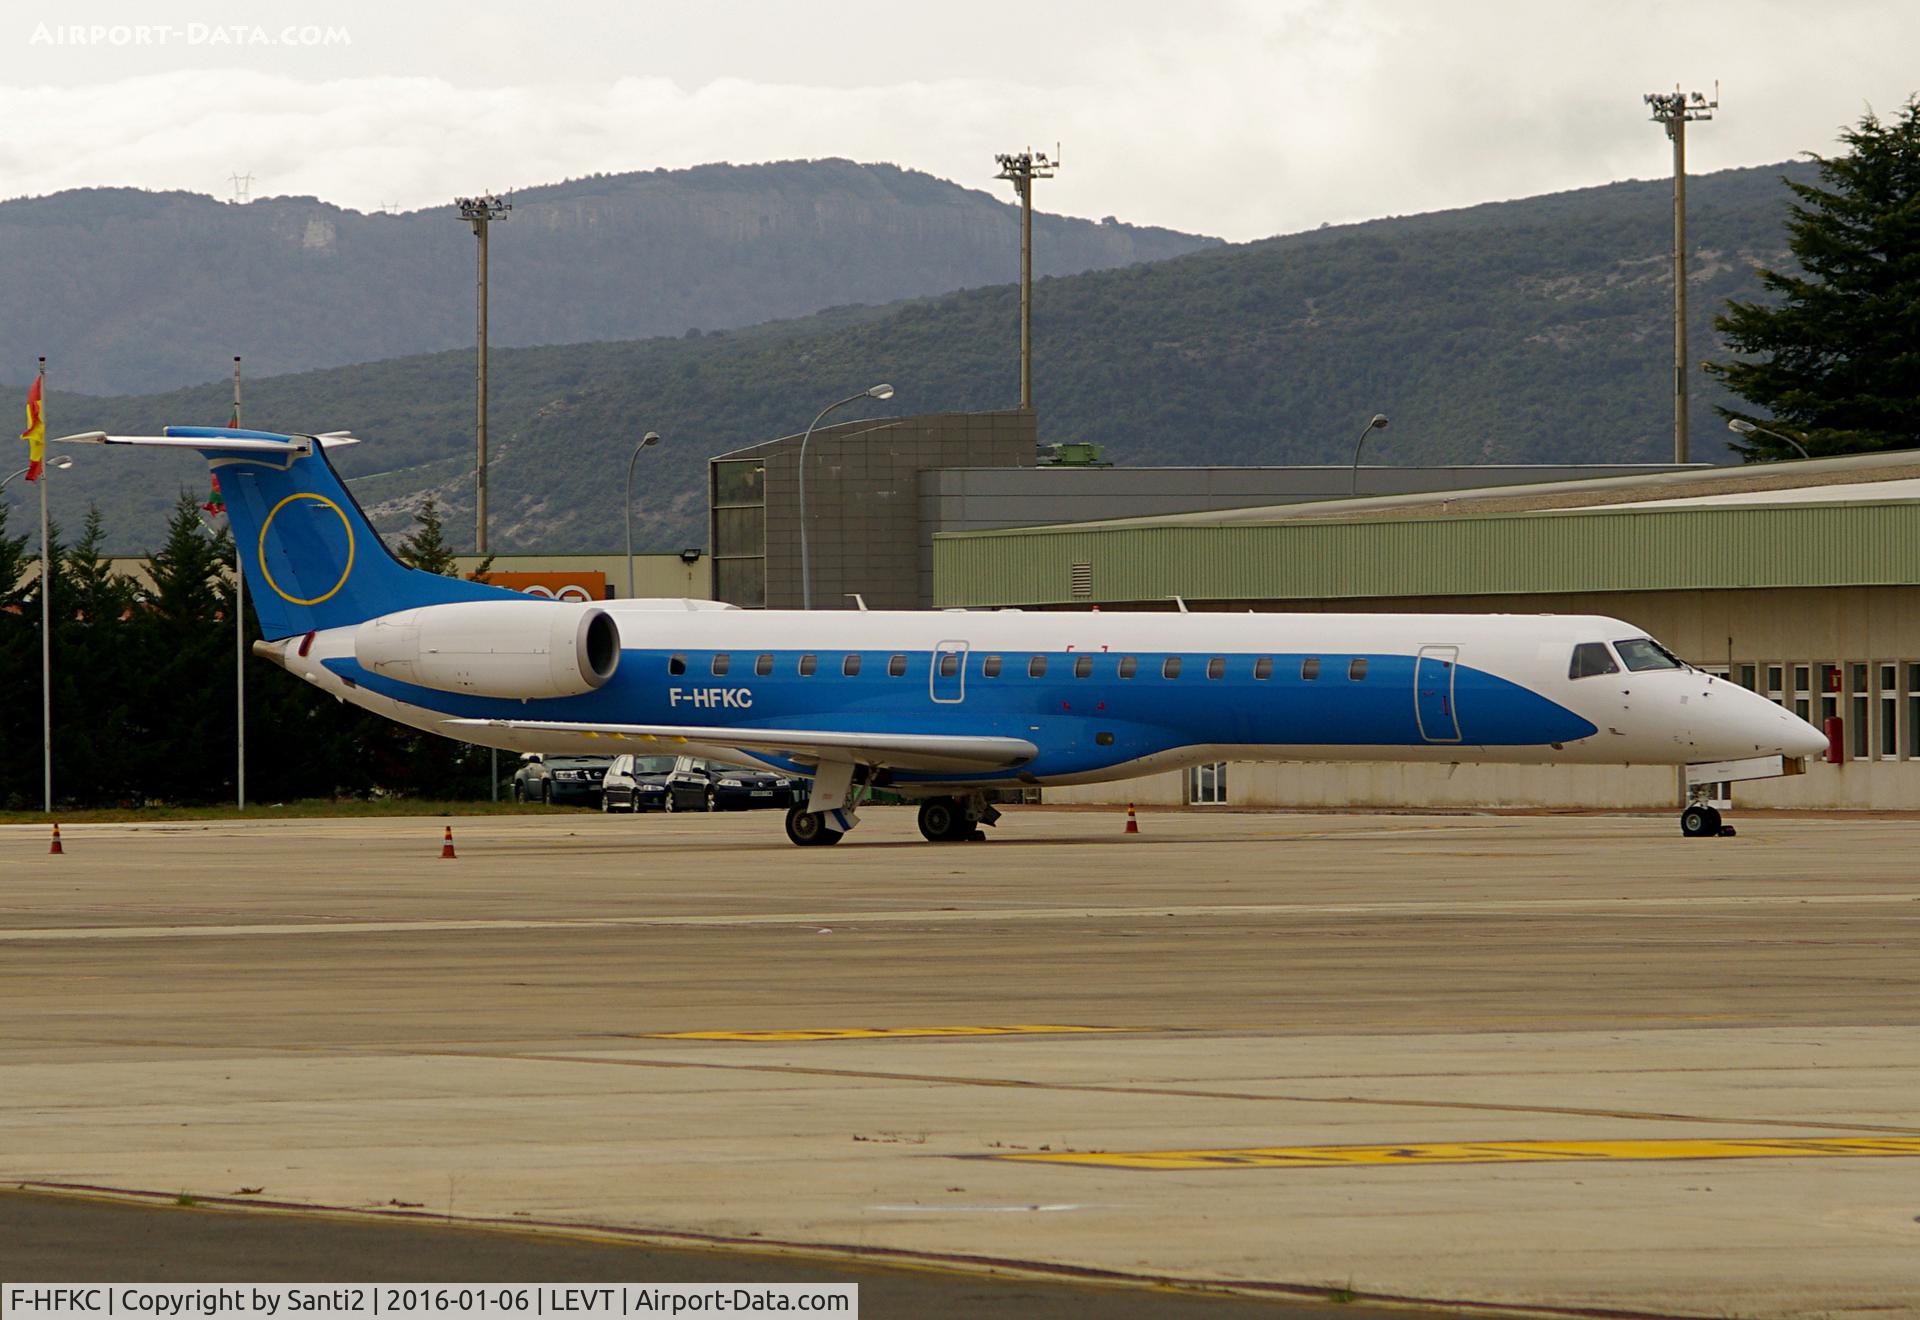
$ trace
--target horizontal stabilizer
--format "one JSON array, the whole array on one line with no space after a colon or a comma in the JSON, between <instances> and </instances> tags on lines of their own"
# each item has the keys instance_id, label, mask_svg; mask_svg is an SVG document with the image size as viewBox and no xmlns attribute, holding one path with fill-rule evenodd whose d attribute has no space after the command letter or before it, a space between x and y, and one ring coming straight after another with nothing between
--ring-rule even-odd
<instances>
[{"instance_id":1,"label":"horizontal stabilizer","mask_svg":"<svg viewBox=\"0 0 1920 1320\"><path fill-rule=\"evenodd\" d=\"M1037 745L1020 738L931 734L903 734L701 726L606 724L577 722L471 719L446 720L447 728L483 727L517 731L575 734L618 741L697 743L783 757L810 765L828 759L906 770L937 772L975 772L1008 769L1035 758Z\"/></svg>"}]
</instances>

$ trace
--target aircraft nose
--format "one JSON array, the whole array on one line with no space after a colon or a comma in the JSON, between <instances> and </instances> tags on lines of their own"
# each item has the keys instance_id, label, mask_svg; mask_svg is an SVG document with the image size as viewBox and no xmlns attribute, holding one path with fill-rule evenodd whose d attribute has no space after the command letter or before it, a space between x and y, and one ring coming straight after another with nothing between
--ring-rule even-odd
<instances>
[{"instance_id":1,"label":"aircraft nose","mask_svg":"<svg viewBox=\"0 0 1920 1320\"><path fill-rule=\"evenodd\" d=\"M1755 750L1793 757L1813 757L1827 751L1828 740L1822 731L1792 712L1757 694L1747 694L1742 713Z\"/></svg>"},{"instance_id":2,"label":"aircraft nose","mask_svg":"<svg viewBox=\"0 0 1920 1320\"><path fill-rule=\"evenodd\" d=\"M1797 757L1812 757L1824 754L1828 750L1829 740L1823 732L1808 722L1782 710L1781 715L1791 725L1786 731L1786 744L1784 754Z\"/></svg>"}]
</instances>

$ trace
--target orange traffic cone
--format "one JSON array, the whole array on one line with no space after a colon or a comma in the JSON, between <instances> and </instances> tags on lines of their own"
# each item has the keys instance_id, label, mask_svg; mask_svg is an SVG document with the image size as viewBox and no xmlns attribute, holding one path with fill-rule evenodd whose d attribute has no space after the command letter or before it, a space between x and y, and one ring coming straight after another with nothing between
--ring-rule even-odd
<instances>
[{"instance_id":1,"label":"orange traffic cone","mask_svg":"<svg viewBox=\"0 0 1920 1320\"><path fill-rule=\"evenodd\" d=\"M1139 829L1134 804L1129 803L1127 809L1127 819L1124 834L1139 834Z\"/></svg>"},{"instance_id":2,"label":"orange traffic cone","mask_svg":"<svg viewBox=\"0 0 1920 1320\"><path fill-rule=\"evenodd\" d=\"M441 859L452 859L456 857L451 828L449 824L445 829L443 847L441 855Z\"/></svg>"},{"instance_id":3,"label":"orange traffic cone","mask_svg":"<svg viewBox=\"0 0 1920 1320\"><path fill-rule=\"evenodd\" d=\"M63 855L64 853L58 824L54 823L52 827L52 837L49 851L50 855Z\"/></svg>"}]
</instances>

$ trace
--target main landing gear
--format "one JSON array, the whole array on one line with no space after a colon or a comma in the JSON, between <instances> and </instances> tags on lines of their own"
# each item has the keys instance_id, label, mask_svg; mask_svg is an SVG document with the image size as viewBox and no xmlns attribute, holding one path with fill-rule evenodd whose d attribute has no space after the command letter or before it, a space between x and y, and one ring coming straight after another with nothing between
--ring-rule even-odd
<instances>
[{"instance_id":1,"label":"main landing gear","mask_svg":"<svg viewBox=\"0 0 1920 1320\"><path fill-rule=\"evenodd\" d=\"M786 831L791 842L800 846L830 846L839 843L844 832L827 826L825 813L809 811L805 803L789 807L786 817Z\"/></svg>"},{"instance_id":2,"label":"main landing gear","mask_svg":"<svg viewBox=\"0 0 1920 1320\"><path fill-rule=\"evenodd\" d=\"M981 827L994 825L1001 814L981 795L974 795L965 799L948 796L932 797L923 801L918 811L918 826L924 838L931 842L985 841L985 835Z\"/></svg>"}]
</instances>

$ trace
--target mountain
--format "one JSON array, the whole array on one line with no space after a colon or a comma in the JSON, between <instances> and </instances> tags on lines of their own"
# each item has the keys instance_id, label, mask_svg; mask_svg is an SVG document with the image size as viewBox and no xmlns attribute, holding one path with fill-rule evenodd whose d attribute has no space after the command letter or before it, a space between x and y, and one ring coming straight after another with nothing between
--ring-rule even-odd
<instances>
[{"instance_id":1,"label":"mountain","mask_svg":"<svg viewBox=\"0 0 1920 1320\"><path fill-rule=\"evenodd\" d=\"M1368 443L1369 463L1662 461L1670 455L1671 308L1669 183L1624 183L1531 199L1316 231L1035 284L1035 392L1042 440L1102 442L1110 459L1132 465L1344 463L1373 411L1393 420ZM496 550L608 551L621 545L622 477L635 439L651 428L666 442L642 456L636 478L636 543L664 548L704 543L705 460L713 454L800 429L823 404L881 380L897 386L889 412L1010 407L1017 387L1017 294L1010 284L697 336L500 351L492 368L493 545ZM250 381L247 423L271 429L352 429L371 443L344 452L340 463L383 531L405 527L422 492L439 493L453 534L471 525L472 359L463 351ZM1812 167L1797 164L1705 175L1690 181L1694 360L1718 354L1710 318L1727 297L1759 297L1755 266L1785 264L1783 174L1809 178ZM97 499L121 550L148 549L178 488L205 483L197 463L173 456L92 453L57 481L57 509L68 527ZM219 384L154 396L99 399L52 393L47 408L55 431L225 421L227 388ZM1695 457L1726 461L1725 433L1710 409L1719 387L1703 374L1694 378Z\"/></svg>"},{"instance_id":2,"label":"mountain","mask_svg":"<svg viewBox=\"0 0 1920 1320\"><path fill-rule=\"evenodd\" d=\"M473 342L475 241L451 205L402 214L361 214L306 197L275 197L235 206L196 193L87 189L0 203L0 308L0 379L17 380L44 353L59 385L93 393L143 392L220 378L237 351L250 374L268 375L453 348ZM597 176L523 191L490 233L490 336L495 347L628 339L743 326L853 303L878 304L1014 279L1018 264L1018 208L1004 196L886 165L823 160ZM1065 275L1176 255L1219 241L1167 230L1036 215L1036 270Z\"/></svg>"}]
</instances>

